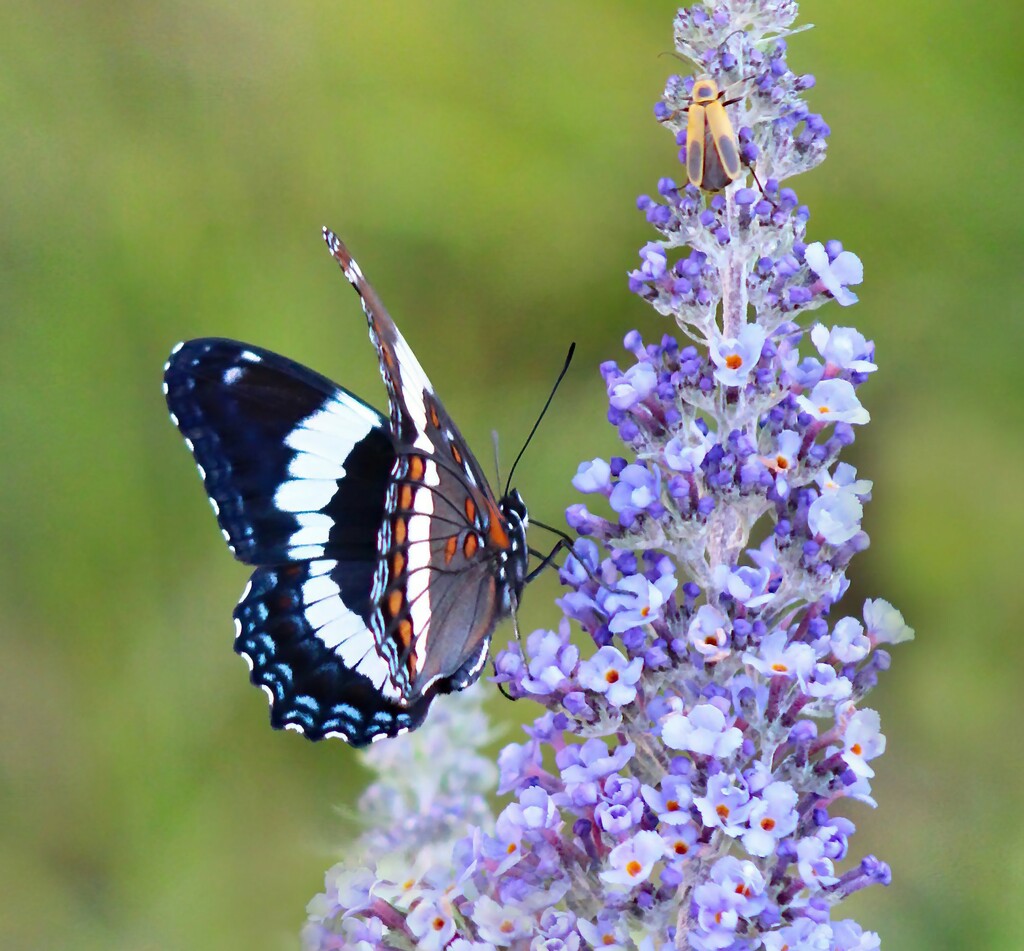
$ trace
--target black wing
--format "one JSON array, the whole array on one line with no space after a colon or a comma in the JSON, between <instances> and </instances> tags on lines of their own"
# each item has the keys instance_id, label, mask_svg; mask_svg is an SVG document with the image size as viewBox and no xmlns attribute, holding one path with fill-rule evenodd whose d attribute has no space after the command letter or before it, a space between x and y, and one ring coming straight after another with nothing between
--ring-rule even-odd
<instances>
[{"instance_id":1,"label":"black wing","mask_svg":"<svg viewBox=\"0 0 1024 951\"><path fill-rule=\"evenodd\" d=\"M177 346L165 368L164 388L171 415L194 455L223 534L236 558L251 565L266 565L329 556L366 564L371 575L377 559L377 543L395 451L386 421L376 410L324 377L275 353L242 343L220 339L196 339Z\"/></svg>"},{"instance_id":2,"label":"black wing","mask_svg":"<svg viewBox=\"0 0 1024 951\"><path fill-rule=\"evenodd\" d=\"M236 631L235 650L246 658L251 668L250 680L266 692L270 701L270 716L272 727L293 729L314 741L337 735L356 747L415 728L422 722L435 691L408 705L400 705L384 696L393 670L378 642L359 617L346 606L340 592L345 579L338 577L339 563L330 559L256 570L235 611Z\"/></svg>"}]
</instances>

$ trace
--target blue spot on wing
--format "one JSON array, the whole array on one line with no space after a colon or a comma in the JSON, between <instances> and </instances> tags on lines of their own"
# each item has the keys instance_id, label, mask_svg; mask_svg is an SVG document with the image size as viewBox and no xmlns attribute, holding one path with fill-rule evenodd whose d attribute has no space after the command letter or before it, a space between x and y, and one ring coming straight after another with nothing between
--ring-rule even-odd
<instances>
[{"instance_id":1,"label":"blue spot on wing","mask_svg":"<svg viewBox=\"0 0 1024 951\"><path fill-rule=\"evenodd\" d=\"M363 746L380 736L393 736L421 725L436 690L405 707L389 702L365 675L346 666L335 651L324 644L305 616L301 593L303 584L311 575L307 564L296 564L280 567L258 569L234 613L239 626L234 649L252 662L251 683L268 689L272 697L270 717L272 727L297 729L313 741L338 733L354 746ZM368 629L364 636L373 637Z\"/></svg>"}]
</instances>

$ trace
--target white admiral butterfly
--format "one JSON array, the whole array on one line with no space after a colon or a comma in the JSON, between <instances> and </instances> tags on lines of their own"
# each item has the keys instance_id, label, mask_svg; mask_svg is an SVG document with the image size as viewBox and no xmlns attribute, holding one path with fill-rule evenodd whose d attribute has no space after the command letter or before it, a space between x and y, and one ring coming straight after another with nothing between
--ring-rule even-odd
<instances>
[{"instance_id":1,"label":"white admiral butterfly","mask_svg":"<svg viewBox=\"0 0 1024 951\"><path fill-rule=\"evenodd\" d=\"M337 735L356 747L418 727L435 695L463 689L480 677L496 622L515 608L528 577L527 509L515 489L497 501L478 464L380 300L341 241L324 228L326 244L361 298L389 397L390 419L321 375L270 351L225 339L195 339L176 346L164 370L164 390L171 415L194 456L222 532L236 558L256 568L234 612L236 631L235 650L250 663L250 680L268 693L272 727L293 729L314 741Z\"/></svg>"}]
</instances>

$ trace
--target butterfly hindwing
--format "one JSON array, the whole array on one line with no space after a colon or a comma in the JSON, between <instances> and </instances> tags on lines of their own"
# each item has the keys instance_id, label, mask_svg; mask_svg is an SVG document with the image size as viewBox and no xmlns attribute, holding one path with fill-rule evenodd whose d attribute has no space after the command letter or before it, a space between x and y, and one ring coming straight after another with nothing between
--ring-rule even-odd
<instances>
[{"instance_id":1,"label":"butterfly hindwing","mask_svg":"<svg viewBox=\"0 0 1024 951\"><path fill-rule=\"evenodd\" d=\"M426 714L431 696L402 707L388 697L393 673L374 636L360 616L346 605L339 592L345 587L345 564L323 560L257 569L236 608L236 651L247 659L251 669L250 679L269 695L272 727L293 729L314 740L336 735L359 747L379 737L393 736L418 726Z\"/></svg>"}]
</instances>

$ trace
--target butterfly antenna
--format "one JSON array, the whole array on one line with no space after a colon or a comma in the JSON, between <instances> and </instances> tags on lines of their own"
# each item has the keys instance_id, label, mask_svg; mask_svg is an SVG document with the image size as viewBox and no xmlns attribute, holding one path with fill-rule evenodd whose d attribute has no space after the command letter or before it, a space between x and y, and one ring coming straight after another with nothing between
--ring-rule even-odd
<instances>
[{"instance_id":1,"label":"butterfly antenna","mask_svg":"<svg viewBox=\"0 0 1024 951\"><path fill-rule=\"evenodd\" d=\"M496 474L495 485L500 485L501 480L500 477L499 440L499 435L497 430L492 430L492 442L494 454L495 476Z\"/></svg>"},{"instance_id":2,"label":"butterfly antenna","mask_svg":"<svg viewBox=\"0 0 1024 951\"><path fill-rule=\"evenodd\" d=\"M555 394L571 363L576 345L573 341L568 350L563 367L556 380L550 394L541 411L523 446L512 465L506 485L504 494L508 495L514 473L519 462L529 445L553 399Z\"/></svg>"}]
</instances>

